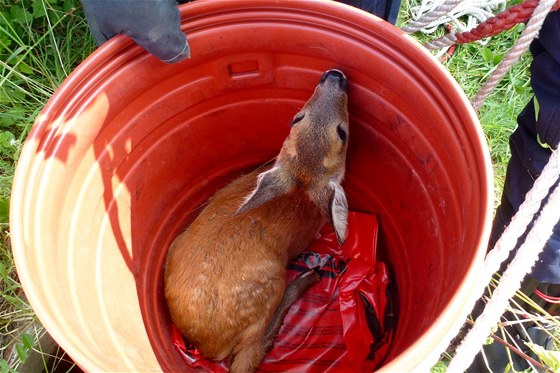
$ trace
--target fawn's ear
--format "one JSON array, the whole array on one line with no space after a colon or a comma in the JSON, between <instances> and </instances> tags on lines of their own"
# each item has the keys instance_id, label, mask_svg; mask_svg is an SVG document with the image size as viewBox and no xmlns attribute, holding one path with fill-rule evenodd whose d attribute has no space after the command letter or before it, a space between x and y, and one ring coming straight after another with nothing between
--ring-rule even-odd
<instances>
[{"instance_id":1,"label":"fawn's ear","mask_svg":"<svg viewBox=\"0 0 560 373\"><path fill-rule=\"evenodd\" d=\"M278 196L288 192L290 189L290 185L283 177L280 167L274 166L273 168L258 175L257 180L257 184L255 188L246 198L237 211L237 214L246 212L253 209Z\"/></svg>"},{"instance_id":2,"label":"fawn's ear","mask_svg":"<svg viewBox=\"0 0 560 373\"><path fill-rule=\"evenodd\" d=\"M332 225L337 237L337 241L341 244L345 242L347 230L348 210L347 200L343 189L341 185L334 181L330 181L329 186L331 189L330 194L329 207L329 211Z\"/></svg>"}]
</instances>

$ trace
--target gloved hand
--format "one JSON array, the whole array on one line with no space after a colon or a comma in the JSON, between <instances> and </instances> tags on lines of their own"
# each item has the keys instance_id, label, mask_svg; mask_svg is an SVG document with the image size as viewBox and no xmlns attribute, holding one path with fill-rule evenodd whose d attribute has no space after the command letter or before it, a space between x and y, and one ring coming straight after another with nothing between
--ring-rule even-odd
<instances>
[{"instance_id":1,"label":"gloved hand","mask_svg":"<svg viewBox=\"0 0 560 373\"><path fill-rule=\"evenodd\" d=\"M172 0L80 0L82 4L91 31L98 45L100 45L117 34L124 34L130 37L142 47L162 61L169 63L178 62L190 56L190 50L186 36L180 29L180 14L176 6L176 1Z\"/></svg>"}]
</instances>

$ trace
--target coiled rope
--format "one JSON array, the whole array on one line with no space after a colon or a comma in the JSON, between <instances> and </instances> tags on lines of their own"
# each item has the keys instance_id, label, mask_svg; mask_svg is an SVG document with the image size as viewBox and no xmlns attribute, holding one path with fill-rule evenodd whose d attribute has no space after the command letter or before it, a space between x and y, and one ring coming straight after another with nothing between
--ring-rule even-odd
<instances>
[{"instance_id":1,"label":"coiled rope","mask_svg":"<svg viewBox=\"0 0 560 373\"><path fill-rule=\"evenodd\" d=\"M432 350L422 366L434 366L453 338L459 333L462 323L483 293L492 276L516 246L518 239L537 215L540 209L540 214L503 276L492 297L470 331L462 341L448 367L448 373L463 372L469 367L485 340L504 312L510 299L520 287L522 280L530 271L551 234L554 226L560 219L560 186L557 182L560 178L560 149L555 149L547 164L535 182L533 187L526 195L525 200L496 244L493 250L488 253L484 263L483 271L468 302L463 315L453 322L445 340ZM537 37L546 16L558 0L542 0L535 6L527 26L515 44L502 60L474 97L471 103L476 111L507 72L527 49L532 41ZM407 33L418 28L420 24L429 24L428 19L433 17L426 17L425 21L419 20L404 28ZM533 7L532 0L528 0L526 6L517 8L515 12L522 13ZM441 5L440 9L448 9L458 2L450 1ZM541 208L543 202L548 196L548 202ZM557 185L550 194L550 188ZM454 35L455 41L459 39Z\"/></svg>"},{"instance_id":2,"label":"coiled rope","mask_svg":"<svg viewBox=\"0 0 560 373\"><path fill-rule=\"evenodd\" d=\"M465 0L449 0L444 2L428 13L424 14L418 19L409 23L406 27L401 28L404 32L411 33L418 31L436 21L450 12L461 3Z\"/></svg>"},{"instance_id":3,"label":"coiled rope","mask_svg":"<svg viewBox=\"0 0 560 373\"><path fill-rule=\"evenodd\" d=\"M481 23L475 28L468 31L457 33L450 33L437 39L427 42L424 46L428 49L433 50L448 47L454 44L464 44L490 37L498 34L513 27L518 24L526 21L530 18L540 0L527 0L508 9Z\"/></svg>"}]
</instances>

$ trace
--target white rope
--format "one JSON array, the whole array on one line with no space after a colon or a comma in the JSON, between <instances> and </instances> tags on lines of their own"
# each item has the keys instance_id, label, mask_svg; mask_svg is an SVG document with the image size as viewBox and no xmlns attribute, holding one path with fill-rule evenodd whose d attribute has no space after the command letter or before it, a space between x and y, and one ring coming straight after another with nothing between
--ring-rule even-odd
<instances>
[{"instance_id":1,"label":"white rope","mask_svg":"<svg viewBox=\"0 0 560 373\"><path fill-rule=\"evenodd\" d=\"M413 14L413 20L406 26L401 29L405 32L410 33L418 31L432 22L438 19L446 14L463 1L464 0L448 0L438 5L431 7L429 12L423 12L423 14L418 13L415 17ZM425 5L425 0L421 3Z\"/></svg>"},{"instance_id":2,"label":"white rope","mask_svg":"<svg viewBox=\"0 0 560 373\"><path fill-rule=\"evenodd\" d=\"M487 255L481 272L474 287L469 299L464 307L463 314L459 316L449 324L450 332L447 336L428 356L426 367L435 365L443 351L448 347L450 342L459 332L465 320L477 301L482 295L493 275L499 268L501 263L508 257L510 252L514 249L520 237L538 212L544 199L549 193L550 189L559 178L560 172L560 150L556 149L552 154L541 174L536 180L532 188L526 195L525 199L498 241L493 249ZM470 345L464 348L463 356L474 356L479 351L484 340L490 334L488 329L481 341L478 336L469 338L477 338L478 344ZM556 209L560 212L558 201L554 202L551 198L547 206L554 206L556 202ZM528 246L538 249L536 255L541 251L544 244L540 246ZM499 310L493 310L501 315L506 307ZM459 355L460 361L469 359ZM546 241L551 234L541 237ZM514 288L514 293L519 287L518 283ZM533 263L529 264L527 271L532 267ZM453 360L457 359L458 349L457 354ZM540 223L536 222L535 227Z\"/></svg>"},{"instance_id":3,"label":"white rope","mask_svg":"<svg viewBox=\"0 0 560 373\"><path fill-rule=\"evenodd\" d=\"M518 211L514 216L491 251L487 254L482 272L479 278L480 285L477 293L473 295L473 308L476 300L482 296L485 286L490 283L493 274L497 272L502 262L506 260L517 243L519 238L525 231L539 211L543 201L549 193L550 189L558 179L560 172L560 154L558 148L552 154L547 164L543 169L540 176L536 180L531 190L526 194L524 202L520 206Z\"/></svg>"},{"instance_id":4,"label":"white rope","mask_svg":"<svg viewBox=\"0 0 560 373\"><path fill-rule=\"evenodd\" d=\"M420 5L411 8L413 22L402 28L405 32L411 32L420 31L427 34L433 33L439 26L450 24L452 25L453 32L462 32L471 30L489 18L494 17L494 12L504 10L506 0L465 0L461 1L443 0L422 0Z\"/></svg>"},{"instance_id":5,"label":"white rope","mask_svg":"<svg viewBox=\"0 0 560 373\"><path fill-rule=\"evenodd\" d=\"M554 190L549 196L549 200L543 208L533 227L529 232L524 242L518 250L514 258L503 275L499 284L490 300L472 328L456 351L456 355L452 360L448 368L448 373L464 372L470 365L494 326L499 320L506 308L510 299L519 288L524 277L532 268L544 246L552 234L554 226L560 221L560 186L557 185ZM560 150L556 149L547 165L545 178L549 181L554 179L558 180L560 173ZM505 235L498 241L504 241L504 236L509 240L500 244L509 249L515 247L517 242L516 235ZM524 218L530 217L532 212L520 209L516 216L520 215ZM484 265L490 267L499 266L499 263L490 262L488 257ZM533 189L541 188L539 178L535 183ZM535 201L528 201L528 204L539 204L539 195ZM535 194L542 194L547 191L545 181L543 190Z\"/></svg>"}]
</instances>

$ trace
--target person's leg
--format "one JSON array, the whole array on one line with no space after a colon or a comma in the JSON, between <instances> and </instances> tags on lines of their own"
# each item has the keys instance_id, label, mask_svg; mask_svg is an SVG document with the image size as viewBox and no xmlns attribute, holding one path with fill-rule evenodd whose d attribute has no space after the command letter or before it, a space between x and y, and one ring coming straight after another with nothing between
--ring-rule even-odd
<instances>
[{"instance_id":1,"label":"person's leg","mask_svg":"<svg viewBox=\"0 0 560 373\"><path fill-rule=\"evenodd\" d=\"M518 116L518 126L510 138L511 158L509 162L501 202L496 212L489 244L489 251L493 247L523 202L526 194L532 187L536 178L541 174L560 138L560 47L560 11L549 13L540 33L540 37L531 44L533 59L531 66L531 82L535 97ZM547 311L554 312L557 307L540 296L537 291L548 296L556 297L560 295L560 265L560 224L556 224L552 235L545 246L530 274L525 279L520 290ZM510 353L502 346L496 343L483 347L484 355L479 354L469 371L474 372L485 371L488 364L493 372L503 371L511 359L518 370L527 365L519 358ZM546 340L546 333L525 323L523 328L511 326L504 328L508 335L505 339L509 342L518 342L522 350L526 347L523 341L531 338L536 344ZM479 302L472 315L476 318L482 311L483 301ZM523 242L527 233L531 229L532 223L519 239L518 246ZM514 315L506 313L504 317L508 320L516 321ZM506 269L509 260L502 265L500 273Z\"/></svg>"},{"instance_id":2,"label":"person's leg","mask_svg":"<svg viewBox=\"0 0 560 373\"><path fill-rule=\"evenodd\" d=\"M510 137L511 158L509 162L504 187L501 203L497 210L489 245L489 250L493 247L525 198L526 193L532 188L535 180L541 173L544 167L548 162L553 149L557 147L560 139L560 50L558 46L560 42L560 12L556 11L549 14L544 23L539 38L535 40L531 46L533 61L531 65L531 82L535 97L518 116L518 127ZM556 225L552 236L546 245L530 275L540 282L551 283L560 283L560 225ZM523 242L524 234L519 241Z\"/></svg>"},{"instance_id":3,"label":"person's leg","mask_svg":"<svg viewBox=\"0 0 560 373\"><path fill-rule=\"evenodd\" d=\"M399 0L338 0L341 2L361 9L371 13L395 25L397 18L401 1Z\"/></svg>"}]
</instances>

